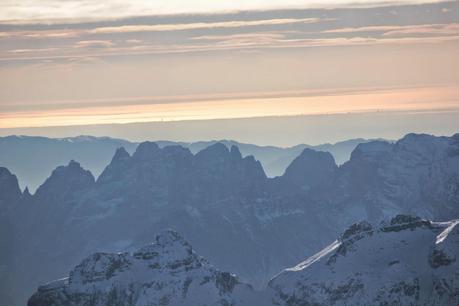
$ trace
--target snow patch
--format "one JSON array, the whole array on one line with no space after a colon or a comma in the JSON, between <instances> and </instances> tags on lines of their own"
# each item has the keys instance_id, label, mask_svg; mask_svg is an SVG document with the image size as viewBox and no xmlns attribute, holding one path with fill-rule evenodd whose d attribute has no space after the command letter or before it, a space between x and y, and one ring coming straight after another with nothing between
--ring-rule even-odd
<instances>
[{"instance_id":1,"label":"snow patch","mask_svg":"<svg viewBox=\"0 0 459 306\"><path fill-rule=\"evenodd\" d=\"M319 260L339 247L342 243L337 240L334 241L334 242L325 248L321 251L310 257L296 266L295 267L286 269L286 271L300 271L306 268L315 262Z\"/></svg>"},{"instance_id":2,"label":"snow patch","mask_svg":"<svg viewBox=\"0 0 459 306\"><path fill-rule=\"evenodd\" d=\"M453 230L455 226L459 224L459 219L456 220L448 222L444 222L448 225L444 231L439 234L436 238L436 244L440 244L441 243L448 237L449 233Z\"/></svg>"}]
</instances>

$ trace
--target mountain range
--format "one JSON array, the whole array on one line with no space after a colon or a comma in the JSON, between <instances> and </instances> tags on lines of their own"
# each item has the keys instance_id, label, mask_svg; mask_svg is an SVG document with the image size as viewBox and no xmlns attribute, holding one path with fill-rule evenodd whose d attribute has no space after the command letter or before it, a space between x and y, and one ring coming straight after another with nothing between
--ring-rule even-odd
<instances>
[{"instance_id":1,"label":"mountain range","mask_svg":"<svg viewBox=\"0 0 459 306\"><path fill-rule=\"evenodd\" d=\"M348 161L338 167L331 153L304 148L286 169L282 176L270 178L265 174L262 164L252 156L243 156L237 146L215 143L194 154L187 148L177 145L162 146L152 142L145 142L138 145L133 153L120 147L97 179L74 160L56 168L48 179L32 194L27 190L21 192L17 179L7 168L0 168L0 214L1 222L0 242L6 251L1 259L0 277L4 280L0 285L1 298L22 306L39 284L66 276L71 268L92 254L124 252L130 267L142 267L133 254L150 243L155 234L169 227L181 234L206 261L216 266L217 271L205 264L197 279L203 275L231 272L237 274L241 290L252 296L246 284L252 284L255 298L267 298L281 305L307 305L305 301L317 301L318 305L352 300L352 296L362 298L360 286L349 285L350 271L336 266L350 263L337 255L335 263L325 258L336 251L355 255L351 262L358 262L364 254L380 254L374 247L381 245L381 256L396 252L393 247L382 243L388 236L391 243L413 238L413 243L405 252L418 256L414 246L423 237L427 237L425 250L433 250L432 239L445 230L456 233L453 220L459 218L459 134L449 137L409 134L396 142L373 141L357 145ZM49 288L53 294L68 290L80 296L80 288L92 297L91 285L72 287L71 278L40 289L30 303L39 303L40 295ZM408 232L420 233L418 237L392 235L387 224L379 225L383 221L396 224L425 224ZM310 258L322 258L309 267L321 266L319 275L341 271L332 283L320 278L310 279L308 260L299 266L297 262ZM230 304L243 299L220 291L214 278L209 285L212 298L203 303L212 304L215 299L223 299ZM346 248L349 225L365 219L368 223L355 226L365 230L364 238ZM374 301L380 287L374 286L363 301ZM138 284L135 273L128 273L122 284ZM356 270L360 276L374 267L362 257L362 271ZM447 261L455 262L457 248L446 251ZM457 274L453 273L447 286L457 289ZM356 295L340 297L339 293L347 288L354 290ZM404 217L393 219L398 214L416 215L423 219ZM116 256L104 255L103 262L120 259ZM392 296L382 295L380 301L392 301ZM448 245L457 243L457 235L453 234ZM370 241L374 248L363 245L361 241ZM447 223L433 223L427 220L441 220ZM342 238L330 245L343 231ZM288 288L280 285L285 278ZM384 288L397 289L388 283ZM434 277L443 276L441 266L439 274ZM394 264L396 270L403 266ZM297 267L285 271L285 267ZM173 299L175 303L187 303Z\"/></svg>"},{"instance_id":2,"label":"mountain range","mask_svg":"<svg viewBox=\"0 0 459 306\"><path fill-rule=\"evenodd\" d=\"M434 222L406 215L399 215L376 226L366 222L354 223L336 240L321 251L295 266L286 269L272 279L264 290L255 290L249 285L240 282L234 274L219 271L206 260L195 253L190 244L174 231L168 230L157 236L155 242L130 253L95 253L86 258L71 271L68 277L40 286L28 302L28 306L95 305L105 306L118 305L130 306L151 305L241 305L252 306L287 305L455 305L459 302L459 262L455 259L459 253L459 220L444 222Z\"/></svg>"},{"instance_id":3,"label":"mountain range","mask_svg":"<svg viewBox=\"0 0 459 306\"><path fill-rule=\"evenodd\" d=\"M113 153L117 148L122 147L131 154L135 151L138 143L125 140L106 137L83 136L64 138L53 138L29 136L8 136L0 138L0 166L6 167L18 177L21 189L27 187L33 193L57 166L65 164L70 160L77 160L97 178L109 162ZM209 146L219 142L224 144L229 148L234 145L239 148L243 156L252 155L261 162L267 175L273 177L282 175L287 167L306 147L319 151L331 152L337 162L341 164L348 160L353 149L360 143L369 142L365 139L352 139L334 144L325 144L313 146L302 144L286 148L271 146L262 146L242 143L230 140L212 141L186 142L160 141L156 142L160 148L172 145L179 145L189 149L194 154Z\"/></svg>"}]
</instances>

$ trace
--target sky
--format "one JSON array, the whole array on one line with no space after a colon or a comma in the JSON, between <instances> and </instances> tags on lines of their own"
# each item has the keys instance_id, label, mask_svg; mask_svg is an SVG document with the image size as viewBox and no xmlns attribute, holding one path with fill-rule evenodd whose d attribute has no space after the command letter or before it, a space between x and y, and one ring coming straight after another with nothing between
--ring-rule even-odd
<instances>
[{"instance_id":1,"label":"sky","mask_svg":"<svg viewBox=\"0 0 459 306\"><path fill-rule=\"evenodd\" d=\"M76 0L66 1L46 0L0 1L0 135L21 134L57 137L87 134L121 137L139 141L165 139L187 141L230 138L247 142L287 146L302 142L314 143L331 142L355 137L395 139L410 131L449 135L459 131L459 1L299 1L198 1L111 1Z\"/></svg>"}]
</instances>

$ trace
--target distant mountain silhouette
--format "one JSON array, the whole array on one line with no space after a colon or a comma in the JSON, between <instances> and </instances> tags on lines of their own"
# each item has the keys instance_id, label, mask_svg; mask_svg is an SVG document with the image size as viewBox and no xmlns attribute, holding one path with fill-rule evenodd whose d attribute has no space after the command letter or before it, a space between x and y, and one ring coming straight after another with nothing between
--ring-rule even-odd
<instances>
[{"instance_id":1,"label":"distant mountain silhouette","mask_svg":"<svg viewBox=\"0 0 459 306\"><path fill-rule=\"evenodd\" d=\"M83 136L64 138L54 138L23 136L9 136L0 138L0 166L6 167L17 175L21 188L28 187L33 193L38 187L49 175L53 169L60 165L65 164L70 160L76 160L85 168L91 171L95 177L99 176L110 161L116 149L122 147L131 155L135 150L138 143L106 137ZM329 152L333 155L339 165L348 160L352 151L357 145L369 141L364 139L354 139L333 144L326 144L315 146L311 146L303 144L288 148L283 148L272 146L262 146L241 143L229 140L215 141L204 141L189 143L183 142L161 141L156 142L158 146L162 148L167 146L178 145L190 149L191 153L195 154L203 149L216 143L222 143L228 147L237 146L243 156L251 155L261 162L268 177L281 176L287 167L305 148Z\"/></svg>"},{"instance_id":2,"label":"distant mountain silhouette","mask_svg":"<svg viewBox=\"0 0 459 306\"><path fill-rule=\"evenodd\" d=\"M79 136L80 137L62 138L57 139L42 137L18 136L0 137L0 166L4 166L17 175L21 188L28 187L33 193L38 187L50 174L53 169L60 165L66 164L71 160L77 160L86 168L90 170L97 177L109 162L115 151L118 147L123 147L130 152L134 151L137 145L127 141L105 137Z\"/></svg>"}]
</instances>

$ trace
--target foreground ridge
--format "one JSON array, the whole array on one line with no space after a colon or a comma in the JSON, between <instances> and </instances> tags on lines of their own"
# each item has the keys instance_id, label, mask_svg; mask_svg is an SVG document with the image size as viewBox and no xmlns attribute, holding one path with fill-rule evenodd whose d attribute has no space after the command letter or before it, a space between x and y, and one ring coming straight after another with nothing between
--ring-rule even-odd
<instances>
[{"instance_id":1,"label":"foreground ridge","mask_svg":"<svg viewBox=\"0 0 459 306\"><path fill-rule=\"evenodd\" d=\"M347 229L340 238L322 251L296 266L285 270L270 281L269 288L274 292L273 299L276 305L457 305L459 301L459 263L457 259L459 252L459 220L444 222L434 222L407 215L399 215L375 227L367 222L356 223Z\"/></svg>"},{"instance_id":2,"label":"foreground ridge","mask_svg":"<svg viewBox=\"0 0 459 306\"><path fill-rule=\"evenodd\" d=\"M120 305L240 305L260 306L279 305L291 306L304 305L457 305L459 301L459 225L459 220L435 222L407 215L398 215L392 219L373 225L365 221L353 224L336 240L327 247L292 268L288 268L273 278L264 290L254 291L251 286L240 282L232 273L221 272L195 253L190 245L176 231L166 230L156 237L155 243L147 245L132 253L96 253L88 257L70 272L70 276L39 287L36 293L29 300L28 306L93 305L97 306Z\"/></svg>"},{"instance_id":3,"label":"foreground ridge","mask_svg":"<svg viewBox=\"0 0 459 306\"><path fill-rule=\"evenodd\" d=\"M203 258L197 255L189 244L177 233L171 230L166 230L156 237L155 243L147 245L132 253L96 253L86 258L70 272L69 277L58 280L39 287L37 292L28 300L28 306L89 305L233 305L242 305L242 300L251 301L252 288L248 285L240 283L236 277L229 273L219 271Z\"/></svg>"}]
</instances>

